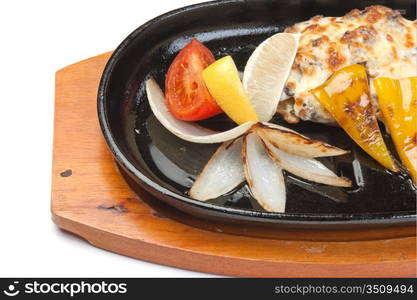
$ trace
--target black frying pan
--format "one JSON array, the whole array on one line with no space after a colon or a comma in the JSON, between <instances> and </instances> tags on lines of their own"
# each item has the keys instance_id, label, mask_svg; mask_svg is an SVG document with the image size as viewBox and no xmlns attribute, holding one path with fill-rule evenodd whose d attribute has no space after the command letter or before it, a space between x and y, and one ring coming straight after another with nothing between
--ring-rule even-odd
<instances>
[{"instance_id":1,"label":"black frying pan","mask_svg":"<svg viewBox=\"0 0 417 300\"><path fill-rule=\"evenodd\" d=\"M285 173L287 192L287 213L269 213L264 211L249 194L247 187L243 185L227 195L205 202L196 201L187 197L187 192L194 180L218 145L193 144L182 140L169 133L155 118L150 110L144 88L144 81L152 76L164 87L165 74L175 55L191 38L196 37L210 49L217 58L228 55L233 57L239 69L243 70L247 59L258 44L271 35L282 30L287 26L319 14L327 16L340 16L354 8L362 9L373 4L382 4L401 11L410 19L415 19L415 0L371 1L290 0L276 1L259 0L247 1L232 0L207 2L179 9L160 16L139 27L123 41L113 54L104 71L98 93L98 113L101 127L108 145L123 173L133 189L144 188L158 200L195 217L215 221L293 227L324 227L328 228L358 226L396 225L415 222L416 212L416 194L406 174L394 175L386 171L351 141L341 129L307 122L290 126L277 117L273 121L292 128L306 135L352 151L351 155L321 160L327 165L353 180L354 186L348 189L315 184ZM202 125L216 129L227 129L233 125L224 115L202 122Z\"/></svg>"}]
</instances>

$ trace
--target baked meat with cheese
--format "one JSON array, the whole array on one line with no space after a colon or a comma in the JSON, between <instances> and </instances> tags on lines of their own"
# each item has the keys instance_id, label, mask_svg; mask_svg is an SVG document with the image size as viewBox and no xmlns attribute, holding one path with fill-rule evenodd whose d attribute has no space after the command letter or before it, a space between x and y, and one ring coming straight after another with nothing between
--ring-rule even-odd
<instances>
[{"instance_id":1,"label":"baked meat with cheese","mask_svg":"<svg viewBox=\"0 0 417 300\"><path fill-rule=\"evenodd\" d=\"M299 119L325 123L335 123L334 119L308 91L322 84L337 70L352 64L360 63L365 65L370 80L382 76L397 78L416 76L416 22L405 19L399 12L383 6L371 6L361 11L356 9L341 17L330 17L316 16L307 21L296 24L286 29L287 32L300 34L300 42L297 54L288 79L277 111L290 123L297 123ZM376 98L371 82L371 94L374 107L378 113Z\"/></svg>"}]
</instances>

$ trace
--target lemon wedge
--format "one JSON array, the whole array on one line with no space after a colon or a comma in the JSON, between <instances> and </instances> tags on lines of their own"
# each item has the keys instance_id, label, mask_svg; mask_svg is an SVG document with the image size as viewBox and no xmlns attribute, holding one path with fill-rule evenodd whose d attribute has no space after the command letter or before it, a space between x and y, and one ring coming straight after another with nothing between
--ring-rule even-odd
<instances>
[{"instance_id":1,"label":"lemon wedge","mask_svg":"<svg viewBox=\"0 0 417 300\"><path fill-rule=\"evenodd\" d=\"M261 122L266 122L270 120L276 112L279 101L293 64L297 52L299 41L299 35L288 33L277 33L264 41L257 47L250 57L245 67L243 79L243 85L247 95L255 110Z\"/></svg>"},{"instance_id":2,"label":"lemon wedge","mask_svg":"<svg viewBox=\"0 0 417 300\"><path fill-rule=\"evenodd\" d=\"M246 95L236 66L233 60L229 55L218 60L203 70L202 75L205 83L210 93L221 108L232 120L238 124L243 124L250 121L258 121L258 117L254 108Z\"/></svg>"}]
</instances>

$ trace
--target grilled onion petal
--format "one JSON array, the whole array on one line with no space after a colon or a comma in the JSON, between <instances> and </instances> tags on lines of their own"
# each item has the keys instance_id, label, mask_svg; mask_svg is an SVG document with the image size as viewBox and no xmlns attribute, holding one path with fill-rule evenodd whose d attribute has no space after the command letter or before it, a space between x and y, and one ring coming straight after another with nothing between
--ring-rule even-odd
<instances>
[{"instance_id":1,"label":"grilled onion petal","mask_svg":"<svg viewBox=\"0 0 417 300\"><path fill-rule=\"evenodd\" d=\"M172 133L184 140L197 143L218 143L234 139L245 133L255 122L248 122L223 132L218 132L202 127L195 123L182 121L177 119L171 114L166 105L164 95L162 91L154 79L152 78L146 82L146 90L149 103L154 114L164 127Z\"/></svg>"},{"instance_id":2,"label":"grilled onion petal","mask_svg":"<svg viewBox=\"0 0 417 300\"><path fill-rule=\"evenodd\" d=\"M242 151L242 137L236 140L223 143L213 155L205 166L203 170L194 183L189 193L192 198L203 201L216 198L232 190L245 180L241 155Z\"/></svg>"},{"instance_id":3,"label":"grilled onion petal","mask_svg":"<svg viewBox=\"0 0 417 300\"><path fill-rule=\"evenodd\" d=\"M272 123L258 123L256 130L263 140L267 141L282 151L295 155L308 158L321 157L336 156L345 154L350 152L345 150L335 147L323 142L311 139L292 130Z\"/></svg>"},{"instance_id":4,"label":"grilled onion petal","mask_svg":"<svg viewBox=\"0 0 417 300\"><path fill-rule=\"evenodd\" d=\"M284 178L282 173L282 169L269 157L261 140L256 133L250 133L244 137L242 153L245 175L247 181L253 196L264 209L271 212L285 212L286 194Z\"/></svg>"},{"instance_id":5,"label":"grilled onion petal","mask_svg":"<svg viewBox=\"0 0 417 300\"><path fill-rule=\"evenodd\" d=\"M321 183L334 186L346 187L350 187L352 184L350 180L343 177L339 177L335 174L329 169L320 162L314 159L302 157L290 154L280 150L275 147L270 143L264 139L265 146L268 153L275 162L282 168L297 176L301 177L314 182Z\"/></svg>"}]
</instances>

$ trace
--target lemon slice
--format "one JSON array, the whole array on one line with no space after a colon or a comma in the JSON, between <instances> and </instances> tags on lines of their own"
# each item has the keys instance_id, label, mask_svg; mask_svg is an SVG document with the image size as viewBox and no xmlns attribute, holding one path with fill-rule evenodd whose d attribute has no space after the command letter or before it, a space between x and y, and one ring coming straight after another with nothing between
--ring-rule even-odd
<instances>
[{"instance_id":1,"label":"lemon slice","mask_svg":"<svg viewBox=\"0 0 417 300\"><path fill-rule=\"evenodd\" d=\"M255 110L261 122L267 122L272 118L276 111L281 95L290 72L298 49L299 38L299 34L282 33L278 33L265 40L255 50L250 57L245 67L243 79L243 85L247 95Z\"/></svg>"},{"instance_id":2,"label":"lemon slice","mask_svg":"<svg viewBox=\"0 0 417 300\"><path fill-rule=\"evenodd\" d=\"M233 60L229 55L218 60L203 70L202 75L205 83L210 93L225 113L234 121L238 124L243 124L252 121L259 121L255 110L252 106L251 103L246 95L235 64Z\"/></svg>"}]
</instances>

